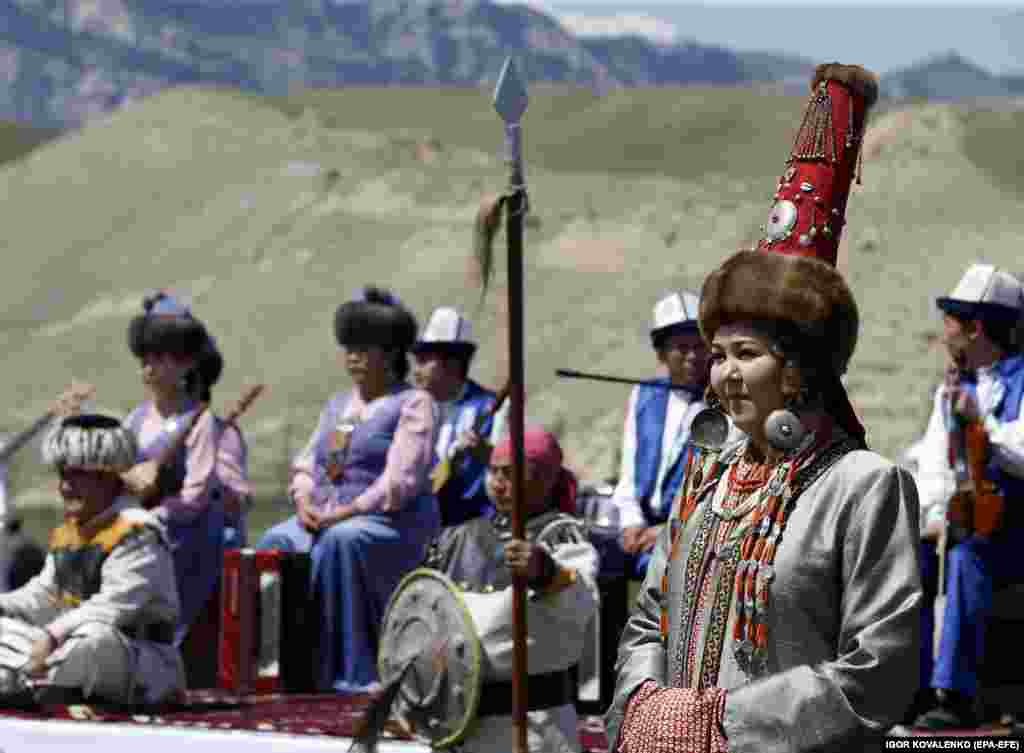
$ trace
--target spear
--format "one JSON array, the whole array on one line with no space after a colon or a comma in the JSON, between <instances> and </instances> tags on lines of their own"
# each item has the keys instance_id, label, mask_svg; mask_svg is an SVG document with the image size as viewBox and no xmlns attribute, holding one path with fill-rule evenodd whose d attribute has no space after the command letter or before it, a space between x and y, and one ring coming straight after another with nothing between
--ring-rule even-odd
<instances>
[{"instance_id":1,"label":"spear","mask_svg":"<svg viewBox=\"0 0 1024 753\"><path fill-rule=\"evenodd\" d=\"M505 61L494 92L494 107L504 122L506 158L511 172L506 200L507 271L509 327L508 333L509 369L510 429L513 452L512 482L513 487L512 532L515 539L525 540L524 502L524 358L523 221L528 206L522 160L520 122L528 103L527 92L511 57ZM527 753L526 718L527 700L526 589L525 577L515 576L513 583L513 715L517 731L516 753Z\"/></svg>"}]
</instances>

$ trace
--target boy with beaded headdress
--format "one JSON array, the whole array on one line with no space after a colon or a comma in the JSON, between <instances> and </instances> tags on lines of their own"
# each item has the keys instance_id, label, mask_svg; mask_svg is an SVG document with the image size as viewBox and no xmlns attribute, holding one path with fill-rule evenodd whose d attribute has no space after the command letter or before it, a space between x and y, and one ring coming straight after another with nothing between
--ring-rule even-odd
<instances>
[{"instance_id":1,"label":"boy with beaded headdress","mask_svg":"<svg viewBox=\"0 0 1024 753\"><path fill-rule=\"evenodd\" d=\"M525 540L513 539L511 527L512 489L512 441L508 435L499 442L491 455L486 477L487 490L497 508L494 516L478 517L444 530L430 553L426 564L443 572L461 586L482 645L484 682L473 735L463 743L463 751L481 753L507 751L514 748L514 728L512 712L512 575L524 575L531 592L526 613L529 675L528 746L530 753L563 753L580 749L570 670L580 661L587 636L587 624L597 611L599 599L596 584L598 556L575 515L576 478L563 465L562 450L555 436L538 426L528 426L524 434L524 493Z\"/></svg>"},{"instance_id":2,"label":"boy with beaded headdress","mask_svg":"<svg viewBox=\"0 0 1024 753\"><path fill-rule=\"evenodd\" d=\"M162 525L154 515L138 508L136 499L127 494L121 474L135 462L135 438L114 418L101 415L81 415L64 419L44 441L44 460L59 472L65 522L51 533L49 553L42 572L19 590L0 595L0 696L12 700L41 701L78 696L122 704L157 703L168 699L184 688L184 667L173 641L179 606L172 558Z\"/></svg>"}]
</instances>

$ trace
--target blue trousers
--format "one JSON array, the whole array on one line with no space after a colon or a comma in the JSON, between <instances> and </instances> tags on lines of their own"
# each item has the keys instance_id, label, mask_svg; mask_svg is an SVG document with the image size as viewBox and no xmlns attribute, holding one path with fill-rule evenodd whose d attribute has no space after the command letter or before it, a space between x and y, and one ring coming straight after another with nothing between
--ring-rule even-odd
<instances>
[{"instance_id":1,"label":"blue trousers","mask_svg":"<svg viewBox=\"0 0 1024 753\"><path fill-rule=\"evenodd\" d=\"M225 546L225 517L223 509L219 504L210 503L205 510L189 522L169 521L166 527L174 564L180 606L178 623L175 632L175 646L181 646L190 627L211 597L220 579L223 566L223 553Z\"/></svg>"},{"instance_id":2,"label":"blue trousers","mask_svg":"<svg viewBox=\"0 0 1024 753\"><path fill-rule=\"evenodd\" d=\"M923 541L921 554L924 597L922 620L922 679L930 679L922 685L953 690L973 697L978 692L978 672L984 659L986 623L992 608L994 589L1010 583L1024 581L1024 529L1016 528L1003 531L988 539L971 535L947 551L946 576L946 600L938 651L932 662L931 638L934 634L933 613L938 581L938 560L934 545Z\"/></svg>"},{"instance_id":3,"label":"blue trousers","mask_svg":"<svg viewBox=\"0 0 1024 753\"><path fill-rule=\"evenodd\" d=\"M427 545L440 529L436 500L430 497L412 503L409 508L394 514L376 513L354 516L312 536L294 516L269 529L257 544L257 549L277 549L310 553L312 561L312 591L322 606L320 689L351 693L364 692L377 682L377 650L381 626L388 600L401 578L424 561Z\"/></svg>"}]
</instances>

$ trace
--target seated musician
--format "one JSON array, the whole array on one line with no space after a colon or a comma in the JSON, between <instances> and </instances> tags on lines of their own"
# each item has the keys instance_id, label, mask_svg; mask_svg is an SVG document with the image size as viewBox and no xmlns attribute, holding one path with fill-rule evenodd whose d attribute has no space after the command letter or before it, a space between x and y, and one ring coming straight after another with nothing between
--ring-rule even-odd
<instances>
[{"instance_id":1,"label":"seated musician","mask_svg":"<svg viewBox=\"0 0 1024 753\"><path fill-rule=\"evenodd\" d=\"M314 594L322 603L320 688L350 693L364 692L379 686L376 663L378 631L389 598L402 576L423 562L429 540L440 530L439 512L429 482L436 436L437 406L430 394L412 387L406 380L409 368L407 352L416 339L416 319L395 296L384 290L368 286L357 299L340 304L334 316L335 339L342 350L341 361L355 385L328 399L312 437L294 462L290 494L297 514L269 529L256 547L311 553Z\"/></svg>"},{"instance_id":2,"label":"seated musician","mask_svg":"<svg viewBox=\"0 0 1024 753\"><path fill-rule=\"evenodd\" d=\"M526 541L511 538L512 489L512 444L507 436L494 449L486 476L487 489L497 509L494 518L477 518L443 531L426 564L442 571L463 588L484 595L469 602L485 656L481 705L472 736L463 743L463 751L512 751L515 747L511 692L512 665L512 572L526 576L530 590L526 615L528 656L528 745L531 753L579 750L576 712L568 670L579 662L583 652L587 624L599 609L596 579L599 557L574 516L576 480L562 464L562 451L555 437L541 428L528 428L525 435L524 489Z\"/></svg>"},{"instance_id":3,"label":"seated musician","mask_svg":"<svg viewBox=\"0 0 1024 753\"><path fill-rule=\"evenodd\" d=\"M617 547L606 548L603 554L603 571L609 574L625 573L628 577L642 579L659 531L667 519L685 470L685 447L692 419L705 407L704 394L708 380L708 349L698 329L698 296L684 291L666 296L654 307L651 339L658 363L668 374L654 381L677 389L647 385L635 386L629 397L623 431L620 472L612 503L617 507L622 535Z\"/></svg>"},{"instance_id":4,"label":"seated musician","mask_svg":"<svg viewBox=\"0 0 1024 753\"><path fill-rule=\"evenodd\" d=\"M184 667L173 641L179 606L172 558L162 525L154 515L138 508L136 499L127 495L120 473L134 463L137 449L134 438L117 419L99 415L80 415L64 419L44 441L44 459L58 470L65 522L53 531L43 571L20 589L0 595L0 702L67 702L78 697L122 704L158 703L169 699L184 687Z\"/></svg>"},{"instance_id":5,"label":"seated musician","mask_svg":"<svg viewBox=\"0 0 1024 753\"><path fill-rule=\"evenodd\" d=\"M484 483L487 444L479 442L479 436L489 436L493 420L492 414L496 399L495 393L469 378L469 371L477 346L473 339L470 322L452 308L438 308L432 314L427 326L413 345L414 375L416 386L429 392L439 404L441 419L436 446L435 491L440 508L442 526L451 526L493 511ZM472 444L476 451L468 451Z\"/></svg>"},{"instance_id":6,"label":"seated musician","mask_svg":"<svg viewBox=\"0 0 1024 753\"><path fill-rule=\"evenodd\" d=\"M923 671L925 685L935 689L935 707L919 715L914 725L935 730L976 726L975 701L978 690L978 672L984 657L985 624L992 605L993 588L1001 583L1024 580L1024 522L1019 503L1024 494L1024 423L1020 408L1024 394L1024 359L1015 340L1015 331L1024 307L1024 287L1011 275L990 265L972 264L950 296L936 300L943 315L943 341L960 374L950 374L936 392L933 411L919 455L921 508L930 511L923 522L922 569L926 599L923 609L925 664ZM984 475L995 484L1004 501L1001 524L991 536L974 532L955 543L948 541L946 568L946 600L940 640L934 661L929 650L934 629L933 612L939 569L936 548L948 502L964 474L963 462L954 460L959 473L951 466L950 458L964 458L962 425L968 421L980 421L990 447L990 459Z\"/></svg>"},{"instance_id":7,"label":"seated musician","mask_svg":"<svg viewBox=\"0 0 1024 753\"><path fill-rule=\"evenodd\" d=\"M181 607L175 641L179 646L213 595L219 582L225 548L244 546L247 509L252 499L247 474L246 446L238 427L224 423L202 407L210 402L212 388L222 373L223 359L204 325L179 301L163 291L143 301L143 313L133 318L128 329L128 346L141 365L141 377L149 398L129 414L123 423L135 436L139 449L137 464L124 476L129 487L166 526L174 558ZM146 472L150 463L176 443L178 447L169 463L161 467L156 480ZM186 431L184 443L178 438Z\"/></svg>"}]
</instances>

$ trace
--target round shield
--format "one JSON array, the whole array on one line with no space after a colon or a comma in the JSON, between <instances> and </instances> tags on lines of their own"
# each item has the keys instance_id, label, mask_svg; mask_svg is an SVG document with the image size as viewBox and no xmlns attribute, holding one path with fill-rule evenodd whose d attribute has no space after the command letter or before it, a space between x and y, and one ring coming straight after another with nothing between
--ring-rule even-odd
<instances>
[{"instance_id":1,"label":"round shield","mask_svg":"<svg viewBox=\"0 0 1024 753\"><path fill-rule=\"evenodd\" d=\"M390 598L383 621L378 662L380 680L386 686L404 672L404 678L392 709L394 715L407 724L416 738L436 748L444 748L462 741L468 733L479 704L482 680L481 645L472 617L456 585L440 571L420 567L404 577Z\"/></svg>"}]
</instances>

